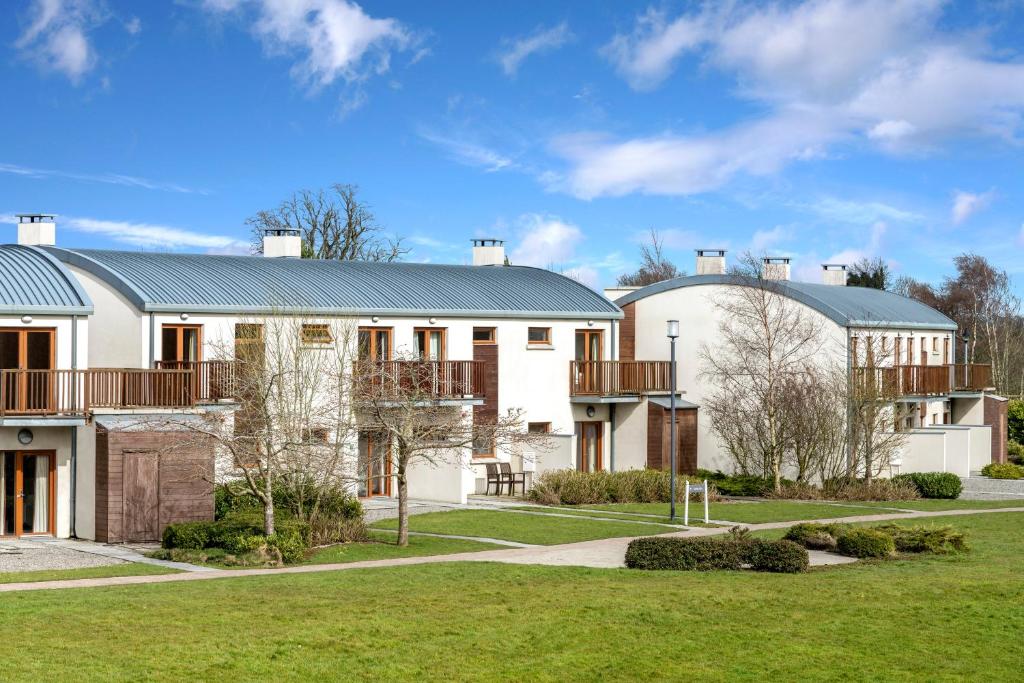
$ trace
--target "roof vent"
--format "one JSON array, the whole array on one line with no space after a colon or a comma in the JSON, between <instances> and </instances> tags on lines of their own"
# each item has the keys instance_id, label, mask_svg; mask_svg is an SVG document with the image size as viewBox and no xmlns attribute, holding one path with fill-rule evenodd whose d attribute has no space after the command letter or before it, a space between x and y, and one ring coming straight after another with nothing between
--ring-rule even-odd
<instances>
[{"instance_id":1,"label":"roof vent","mask_svg":"<svg viewBox=\"0 0 1024 683\"><path fill-rule=\"evenodd\" d=\"M27 246L54 246L56 230L55 215L51 214L17 214L18 224L17 244Z\"/></svg>"},{"instance_id":2,"label":"roof vent","mask_svg":"<svg viewBox=\"0 0 1024 683\"><path fill-rule=\"evenodd\" d=\"M726 270L726 259L725 261L726 250L720 249L696 249L696 275L718 275L725 274Z\"/></svg>"},{"instance_id":3,"label":"roof vent","mask_svg":"<svg viewBox=\"0 0 1024 683\"><path fill-rule=\"evenodd\" d=\"M473 249L473 266L505 265L504 240L486 238L472 239Z\"/></svg>"},{"instance_id":4,"label":"roof vent","mask_svg":"<svg viewBox=\"0 0 1024 683\"><path fill-rule=\"evenodd\" d=\"M762 277L766 280L790 281L790 263L791 259L788 257L765 257L763 260Z\"/></svg>"},{"instance_id":5,"label":"roof vent","mask_svg":"<svg viewBox=\"0 0 1024 683\"><path fill-rule=\"evenodd\" d=\"M841 286L847 286L847 265L843 264L822 264L823 273L822 274L822 281L824 285Z\"/></svg>"},{"instance_id":6,"label":"roof vent","mask_svg":"<svg viewBox=\"0 0 1024 683\"><path fill-rule=\"evenodd\" d=\"M301 238L299 229L281 228L279 229L268 229L264 231L263 244L263 257L279 258L280 257L301 258Z\"/></svg>"}]
</instances>

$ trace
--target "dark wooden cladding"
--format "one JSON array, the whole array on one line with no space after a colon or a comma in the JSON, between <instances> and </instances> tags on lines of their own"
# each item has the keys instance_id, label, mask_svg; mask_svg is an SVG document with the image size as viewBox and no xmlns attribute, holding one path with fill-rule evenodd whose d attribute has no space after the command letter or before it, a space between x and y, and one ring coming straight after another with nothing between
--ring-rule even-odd
<instances>
[{"instance_id":1,"label":"dark wooden cladding","mask_svg":"<svg viewBox=\"0 0 1024 683\"><path fill-rule=\"evenodd\" d=\"M498 344L478 344L473 347L474 361L482 365L483 369L483 382L482 386L484 401L483 405L473 405L473 424L492 424L497 421L498 415L499 382L498 363Z\"/></svg>"},{"instance_id":2,"label":"dark wooden cladding","mask_svg":"<svg viewBox=\"0 0 1024 683\"><path fill-rule=\"evenodd\" d=\"M621 307L625 315L619 324L619 359L625 361L631 361L635 360L636 354L636 302L632 302Z\"/></svg>"},{"instance_id":3,"label":"dark wooden cladding","mask_svg":"<svg viewBox=\"0 0 1024 683\"><path fill-rule=\"evenodd\" d=\"M397 400L419 396L432 399L480 398L485 394L485 363L481 361L386 361L364 360L353 363L358 392L385 399L392 397Z\"/></svg>"},{"instance_id":4,"label":"dark wooden cladding","mask_svg":"<svg viewBox=\"0 0 1024 683\"><path fill-rule=\"evenodd\" d=\"M671 411L653 403L648 403L647 448L647 468L669 470L671 465L670 439ZM677 474L694 474L697 468L698 422L698 408L677 408L676 413L677 435Z\"/></svg>"},{"instance_id":5,"label":"dark wooden cladding","mask_svg":"<svg viewBox=\"0 0 1024 683\"><path fill-rule=\"evenodd\" d=\"M570 361L570 391L573 396L590 395L599 396L636 395L652 392L669 392L671 388L670 362L666 361Z\"/></svg>"},{"instance_id":6,"label":"dark wooden cladding","mask_svg":"<svg viewBox=\"0 0 1024 683\"><path fill-rule=\"evenodd\" d=\"M138 542L159 540L167 524L188 521L212 520L214 515L213 485L209 483L214 467L214 444L196 440L194 435L171 431L130 431L110 430L99 424L96 431L95 519L97 540L101 542Z\"/></svg>"},{"instance_id":7,"label":"dark wooden cladding","mask_svg":"<svg viewBox=\"0 0 1024 683\"><path fill-rule=\"evenodd\" d=\"M983 407L983 422L991 427L991 463L1006 463L1008 458L1008 401L991 396L985 396Z\"/></svg>"}]
</instances>

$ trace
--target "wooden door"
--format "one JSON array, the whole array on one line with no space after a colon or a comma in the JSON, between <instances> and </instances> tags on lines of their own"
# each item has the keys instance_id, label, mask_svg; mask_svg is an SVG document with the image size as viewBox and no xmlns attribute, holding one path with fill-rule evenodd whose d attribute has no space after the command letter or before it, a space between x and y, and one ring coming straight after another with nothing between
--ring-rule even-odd
<instances>
[{"instance_id":1,"label":"wooden door","mask_svg":"<svg viewBox=\"0 0 1024 683\"><path fill-rule=\"evenodd\" d=\"M156 451L123 451L123 502L124 540L130 542L147 541L159 539L159 455Z\"/></svg>"},{"instance_id":2,"label":"wooden door","mask_svg":"<svg viewBox=\"0 0 1024 683\"><path fill-rule=\"evenodd\" d=\"M13 536L54 534L55 526L55 497L56 493L55 456L54 452L22 451L0 452L0 536Z\"/></svg>"},{"instance_id":3,"label":"wooden door","mask_svg":"<svg viewBox=\"0 0 1024 683\"><path fill-rule=\"evenodd\" d=\"M577 469L582 472L593 472L603 470L603 423L595 421L576 422L577 452Z\"/></svg>"},{"instance_id":4,"label":"wooden door","mask_svg":"<svg viewBox=\"0 0 1024 683\"><path fill-rule=\"evenodd\" d=\"M575 359L577 363L577 386L581 388L584 393L601 393L604 384L601 380L601 366L599 362L603 356L603 343L602 330L577 330L575 334Z\"/></svg>"}]
</instances>

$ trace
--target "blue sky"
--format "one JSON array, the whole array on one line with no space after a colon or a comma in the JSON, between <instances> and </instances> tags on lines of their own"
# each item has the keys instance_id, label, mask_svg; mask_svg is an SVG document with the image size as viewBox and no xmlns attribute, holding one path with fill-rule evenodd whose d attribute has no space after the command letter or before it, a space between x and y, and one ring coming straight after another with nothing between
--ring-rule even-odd
<instances>
[{"instance_id":1,"label":"blue sky","mask_svg":"<svg viewBox=\"0 0 1024 683\"><path fill-rule=\"evenodd\" d=\"M971 249L1024 278L1024 203L1021 193L1024 128L1024 4L1011 1L975 5L916 0L725 3L349 2L345 0L222 0L134 3L106 0L34 0L4 4L2 77L7 100L0 112L0 230L13 242L11 215L21 212L57 212L59 245L230 252L247 249L246 218L302 189L354 182L387 230L406 238L414 260L465 263L471 236L504 237L514 263L557 267L599 287L635 265L639 242L652 227L662 234L671 258L691 272L694 247L793 256L795 278L817 280L819 264L882 255L900 273L934 281L950 271L950 257Z\"/></svg>"}]
</instances>

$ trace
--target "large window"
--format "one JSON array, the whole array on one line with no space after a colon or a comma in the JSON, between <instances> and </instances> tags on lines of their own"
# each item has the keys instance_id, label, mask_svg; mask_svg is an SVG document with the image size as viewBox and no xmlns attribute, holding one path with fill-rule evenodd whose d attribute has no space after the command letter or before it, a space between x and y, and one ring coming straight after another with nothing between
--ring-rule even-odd
<instances>
[{"instance_id":1,"label":"large window","mask_svg":"<svg viewBox=\"0 0 1024 683\"><path fill-rule=\"evenodd\" d=\"M0 370L47 370L55 367L55 329L0 329ZM51 373L18 373L4 376L2 391L4 398L4 409L11 412L33 412L42 411L49 407L53 400L54 394Z\"/></svg>"},{"instance_id":2,"label":"large window","mask_svg":"<svg viewBox=\"0 0 1024 683\"><path fill-rule=\"evenodd\" d=\"M391 359L392 351L392 332L391 328L360 327L358 331L358 346L359 360L382 361Z\"/></svg>"},{"instance_id":3,"label":"large window","mask_svg":"<svg viewBox=\"0 0 1024 683\"><path fill-rule=\"evenodd\" d=\"M202 360L202 353L201 326L195 325L163 325L162 330L161 360L167 362L175 361L180 362L196 362Z\"/></svg>"},{"instance_id":4,"label":"large window","mask_svg":"<svg viewBox=\"0 0 1024 683\"><path fill-rule=\"evenodd\" d=\"M438 361L445 360L446 354L446 332L445 328L416 328L414 332L414 352L421 360Z\"/></svg>"}]
</instances>

